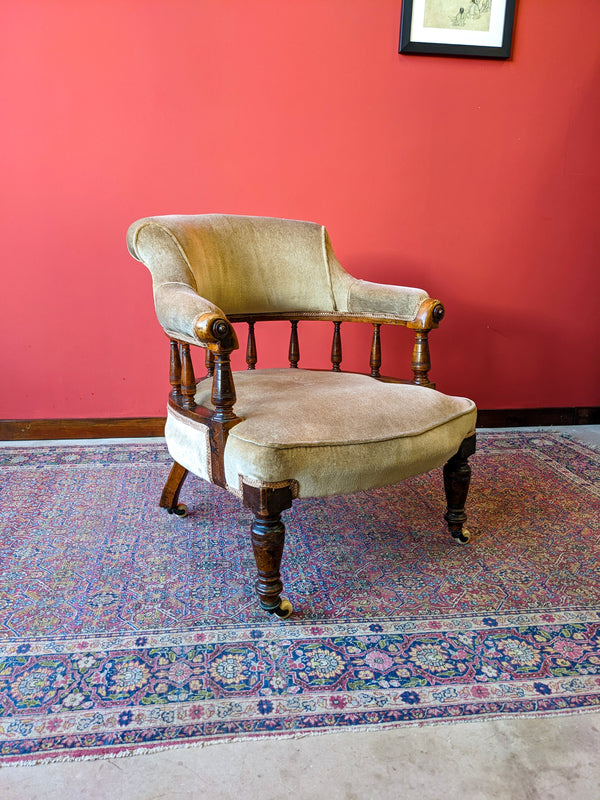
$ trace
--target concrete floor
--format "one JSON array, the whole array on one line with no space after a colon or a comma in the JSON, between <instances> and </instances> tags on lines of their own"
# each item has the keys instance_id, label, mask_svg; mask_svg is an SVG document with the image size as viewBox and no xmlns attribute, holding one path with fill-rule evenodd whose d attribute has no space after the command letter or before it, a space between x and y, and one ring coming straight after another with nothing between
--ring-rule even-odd
<instances>
[{"instance_id":1,"label":"concrete floor","mask_svg":"<svg viewBox=\"0 0 600 800\"><path fill-rule=\"evenodd\" d=\"M194 800L198 798L249 800L278 800L292 796L296 800L405 800L455 800L600 800L600 712L562 716L489 720L402 728L385 731L349 732L283 740L249 741L203 747L179 748L153 754L95 761L68 762L25 767L0 768L0 800L127 800ZM558 429L600 448L600 426L579 426Z\"/></svg>"},{"instance_id":2,"label":"concrete floor","mask_svg":"<svg viewBox=\"0 0 600 800\"><path fill-rule=\"evenodd\" d=\"M11 767L0 770L0 796L5 800L163 800L193 800L200 798L243 800L279 800L290 797L298 800L400 800L416 798L426 800L595 800L600 797L600 714L591 713L556 718L500 720L377 731L331 734L288 740L268 740L172 750L154 754L107 760L58 763L45 766Z\"/></svg>"}]
</instances>

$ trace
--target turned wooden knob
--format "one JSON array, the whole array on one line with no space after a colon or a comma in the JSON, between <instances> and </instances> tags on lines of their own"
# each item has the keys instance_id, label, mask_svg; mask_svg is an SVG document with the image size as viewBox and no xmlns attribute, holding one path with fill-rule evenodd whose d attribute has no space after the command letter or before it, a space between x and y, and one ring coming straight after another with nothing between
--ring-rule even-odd
<instances>
[{"instance_id":1,"label":"turned wooden knob","mask_svg":"<svg viewBox=\"0 0 600 800\"><path fill-rule=\"evenodd\" d=\"M212 332L216 339L220 339L224 338L228 333L230 328L229 323L225 320L221 319L217 319L212 325Z\"/></svg>"}]
</instances>

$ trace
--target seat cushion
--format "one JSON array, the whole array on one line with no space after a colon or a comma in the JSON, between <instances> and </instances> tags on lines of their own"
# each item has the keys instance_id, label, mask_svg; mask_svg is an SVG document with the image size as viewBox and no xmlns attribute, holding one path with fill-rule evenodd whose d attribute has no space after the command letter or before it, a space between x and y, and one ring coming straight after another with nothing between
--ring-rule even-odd
<instances>
[{"instance_id":1,"label":"seat cushion","mask_svg":"<svg viewBox=\"0 0 600 800\"><path fill-rule=\"evenodd\" d=\"M229 490L239 494L242 477L255 485L270 485L288 481L297 482L297 495L306 497L348 493L394 484L409 476L423 473L441 465L457 451L463 439L475 430L476 406L468 399L448 396L431 389L409 385L382 382L364 375L292 369L265 369L233 373L237 396L235 411L244 420L231 429L225 449L225 474ZM169 408L166 430L167 444L174 459L195 474L211 480L206 429ZM199 384L195 403L210 408L211 380Z\"/></svg>"}]
</instances>

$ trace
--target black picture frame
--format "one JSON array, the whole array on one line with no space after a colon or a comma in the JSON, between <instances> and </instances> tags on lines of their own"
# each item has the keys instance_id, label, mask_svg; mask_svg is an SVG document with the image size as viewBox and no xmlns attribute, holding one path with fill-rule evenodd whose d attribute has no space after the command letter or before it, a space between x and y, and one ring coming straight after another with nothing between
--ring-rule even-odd
<instances>
[{"instance_id":1,"label":"black picture frame","mask_svg":"<svg viewBox=\"0 0 600 800\"><path fill-rule=\"evenodd\" d=\"M403 0L402 5L399 53L406 54L429 54L504 59L510 58L511 52L516 0L461 0L444 0L447 6L457 10L456 16L447 16L450 24L447 28L425 28L424 15L431 0ZM473 43L473 35L470 29L476 18L473 9L479 10L480 5L489 5L490 17L494 9L494 30L479 32L477 36L479 42Z\"/></svg>"}]
</instances>

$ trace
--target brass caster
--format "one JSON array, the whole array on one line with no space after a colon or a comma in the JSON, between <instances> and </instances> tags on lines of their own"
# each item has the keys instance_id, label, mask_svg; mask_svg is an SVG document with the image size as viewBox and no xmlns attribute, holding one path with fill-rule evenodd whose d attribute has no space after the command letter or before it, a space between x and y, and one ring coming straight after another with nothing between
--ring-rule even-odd
<instances>
[{"instance_id":1,"label":"brass caster","mask_svg":"<svg viewBox=\"0 0 600 800\"><path fill-rule=\"evenodd\" d=\"M279 617L283 619L287 619L291 615L293 608L291 603L288 599L284 598L280 602L279 606L273 609L268 609L268 613L275 614Z\"/></svg>"},{"instance_id":2,"label":"brass caster","mask_svg":"<svg viewBox=\"0 0 600 800\"><path fill-rule=\"evenodd\" d=\"M470 542L471 536L470 532L466 528L462 528L460 532L452 532L453 538L460 544L466 544Z\"/></svg>"},{"instance_id":3,"label":"brass caster","mask_svg":"<svg viewBox=\"0 0 600 800\"><path fill-rule=\"evenodd\" d=\"M188 517L189 511L187 505L183 503L179 503L175 508L169 508L168 511L169 514L173 514L180 518Z\"/></svg>"}]
</instances>

